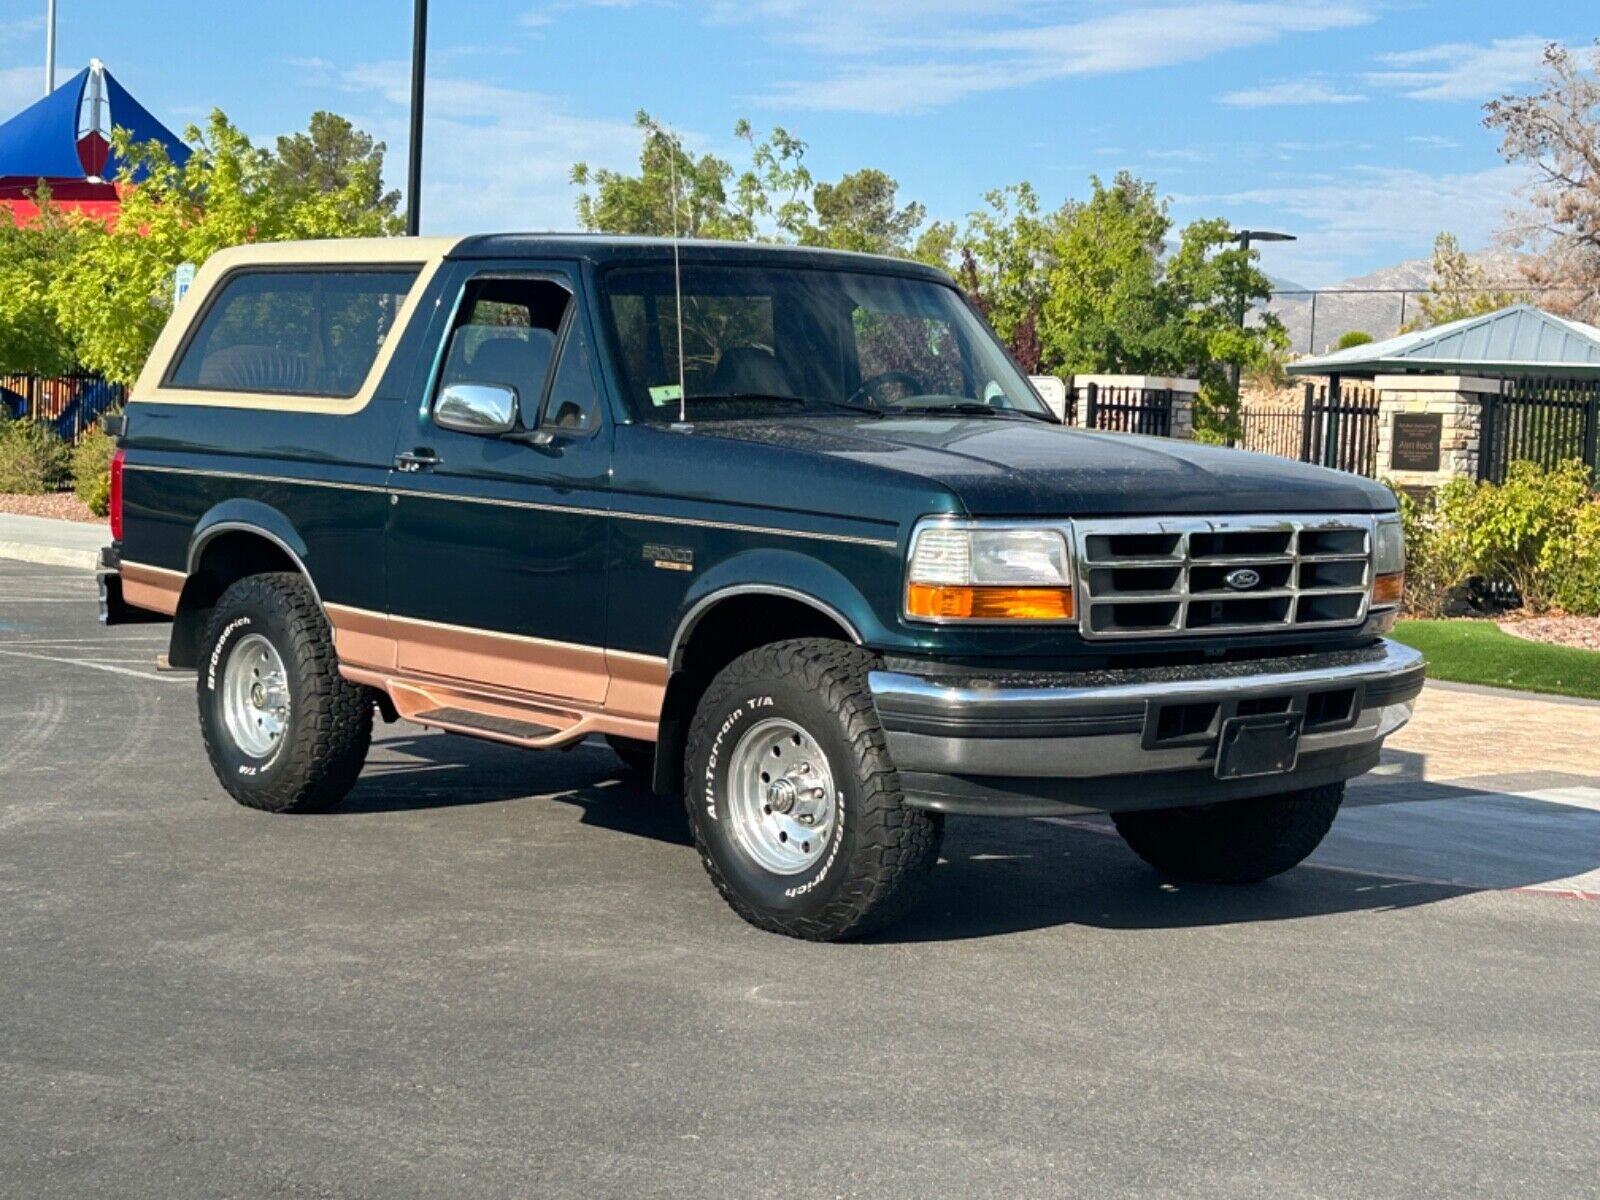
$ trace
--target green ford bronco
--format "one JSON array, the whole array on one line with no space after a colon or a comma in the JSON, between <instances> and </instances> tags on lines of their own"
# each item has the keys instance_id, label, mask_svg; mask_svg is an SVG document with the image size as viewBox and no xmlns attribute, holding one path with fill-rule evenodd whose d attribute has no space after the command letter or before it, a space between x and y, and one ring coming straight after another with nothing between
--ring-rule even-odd
<instances>
[{"instance_id":1,"label":"green ford bronco","mask_svg":"<svg viewBox=\"0 0 1600 1200\"><path fill-rule=\"evenodd\" d=\"M202 739L221 783L240 803L282 813L336 805L361 772L376 716L539 750L600 736L661 795L682 795L703 865L733 909L761 928L817 940L860 935L904 911L937 860L945 814L1029 816L1106 811L1134 852L1176 878L1243 884L1288 870L1313 850L1333 822L1346 781L1376 764L1383 739L1409 718L1424 675L1419 655L1386 639L1401 597L1403 542L1390 491L1357 477L1215 446L1064 428L946 275L903 261L802 249L554 235L501 235L247 246L211 258L161 335L124 415L113 473L113 537L100 568L106 621L171 620L169 666L195 670Z\"/></svg>"}]
</instances>

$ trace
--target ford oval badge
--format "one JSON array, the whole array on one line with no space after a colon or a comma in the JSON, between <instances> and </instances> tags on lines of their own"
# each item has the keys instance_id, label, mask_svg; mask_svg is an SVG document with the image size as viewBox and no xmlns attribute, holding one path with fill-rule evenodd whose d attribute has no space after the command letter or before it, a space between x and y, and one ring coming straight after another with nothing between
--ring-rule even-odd
<instances>
[{"instance_id":1,"label":"ford oval badge","mask_svg":"<svg viewBox=\"0 0 1600 1200\"><path fill-rule=\"evenodd\" d=\"M1240 568L1230 572L1225 576L1224 581L1230 588L1239 591L1246 591L1255 587L1260 581L1260 575L1256 570L1248 568Z\"/></svg>"}]
</instances>

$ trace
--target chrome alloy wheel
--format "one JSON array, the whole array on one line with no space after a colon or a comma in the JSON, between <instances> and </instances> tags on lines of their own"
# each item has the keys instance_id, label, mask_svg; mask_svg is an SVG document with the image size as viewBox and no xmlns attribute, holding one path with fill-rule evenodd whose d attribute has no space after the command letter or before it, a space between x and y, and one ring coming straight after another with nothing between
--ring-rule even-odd
<instances>
[{"instance_id":1,"label":"chrome alloy wheel","mask_svg":"<svg viewBox=\"0 0 1600 1200\"><path fill-rule=\"evenodd\" d=\"M271 754L281 741L289 720L290 698L285 669L279 654L266 638L258 634L250 634L243 639L229 657L224 675L221 698L224 721L230 736L239 750L252 757L261 758Z\"/></svg>"},{"instance_id":2,"label":"chrome alloy wheel","mask_svg":"<svg viewBox=\"0 0 1600 1200\"><path fill-rule=\"evenodd\" d=\"M746 854L765 870L782 875L796 875L818 863L833 834L839 806L830 766L817 741L801 727L783 718L768 718L747 729L734 748L728 775L728 809L735 838Z\"/></svg>"}]
</instances>

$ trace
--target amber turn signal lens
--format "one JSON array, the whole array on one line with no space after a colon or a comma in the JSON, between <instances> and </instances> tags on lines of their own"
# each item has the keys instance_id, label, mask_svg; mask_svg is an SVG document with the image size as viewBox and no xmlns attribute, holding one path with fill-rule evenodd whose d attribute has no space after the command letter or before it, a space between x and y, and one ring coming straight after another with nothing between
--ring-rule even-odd
<instances>
[{"instance_id":1,"label":"amber turn signal lens","mask_svg":"<svg viewBox=\"0 0 1600 1200\"><path fill-rule=\"evenodd\" d=\"M1400 604L1403 598L1404 572L1376 576L1372 589L1371 605L1375 607Z\"/></svg>"},{"instance_id":2,"label":"amber turn signal lens","mask_svg":"<svg viewBox=\"0 0 1600 1200\"><path fill-rule=\"evenodd\" d=\"M909 587L906 606L908 616L929 619L1008 620L1065 620L1074 617L1073 594L1071 588L939 585L912 583Z\"/></svg>"}]
</instances>

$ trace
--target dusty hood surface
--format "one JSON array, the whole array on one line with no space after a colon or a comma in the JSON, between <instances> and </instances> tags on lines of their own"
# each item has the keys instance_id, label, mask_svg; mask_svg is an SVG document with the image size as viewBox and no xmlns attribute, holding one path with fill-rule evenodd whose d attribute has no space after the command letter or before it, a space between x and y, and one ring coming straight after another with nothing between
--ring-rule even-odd
<instances>
[{"instance_id":1,"label":"dusty hood surface","mask_svg":"<svg viewBox=\"0 0 1600 1200\"><path fill-rule=\"evenodd\" d=\"M702 423L696 434L789 450L798 455L820 454L927 478L953 490L970 512L983 515L1056 516L1387 511L1395 505L1387 488L1360 477L1278 457L1178 440L1072 429L1019 418L880 418L828 417Z\"/></svg>"}]
</instances>

